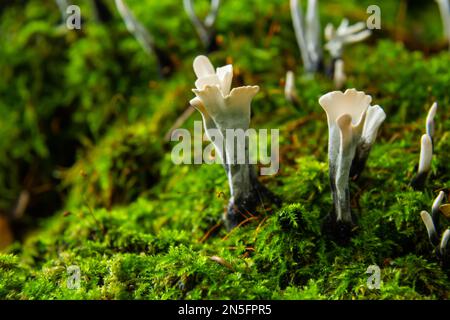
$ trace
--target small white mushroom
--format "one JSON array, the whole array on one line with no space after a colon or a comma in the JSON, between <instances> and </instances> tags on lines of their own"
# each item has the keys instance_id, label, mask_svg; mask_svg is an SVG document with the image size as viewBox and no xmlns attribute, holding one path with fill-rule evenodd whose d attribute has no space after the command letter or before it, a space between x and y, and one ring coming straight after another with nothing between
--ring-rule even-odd
<instances>
[{"instance_id":1,"label":"small white mushroom","mask_svg":"<svg viewBox=\"0 0 450 320\"><path fill-rule=\"evenodd\" d=\"M344 69L344 61L341 59L339 59L335 61L334 72L334 82L336 89L340 89L344 86L346 79L346 75Z\"/></svg>"},{"instance_id":2,"label":"small white mushroom","mask_svg":"<svg viewBox=\"0 0 450 320\"><path fill-rule=\"evenodd\" d=\"M208 138L216 134L213 130L219 130L223 142L226 137L226 129L248 129L250 122L250 106L252 98L259 90L259 86L247 86L231 89L233 73L233 69L232 65L226 65L215 70L209 59L205 56L197 56L193 63L194 72L198 78L195 83L196 89L192 90L197 96L189 102L202 114L205 130ZM212 140L220 157L221 157L224 164L235 163L235 159L231 159L227 158L226 147L227 143L224 150L223 146L217 145L215 140Z\"/></svg>"},{"instance_id":3,"label":"small white mushroom","mask_svg":"<svg viewBox=\"0 0 450 320\"><path fill-rule=\"evenodd\" d=\"M449 43L449 51L450 49L450 1L448 0L436 0L437 4L438 4L443 24L444 34L447 38Z\"/></svg>"},{"instance_id":4,"label":"small white mushroom","mask_svg":"<svg viewBox=\"0 0 450 320\"><path fill-rule=\"evenodd\" d=\"M420 156L417 174L414 177L411 182L411 186L415 189L420 189L424 187L428 174L431 169L431 165L433 153L433 142L432 140L435 128L434 127L434 119L437 109L437 103L434 103L430 109L427 116L426 123L426 129L427 133L421 136L421 145Z\"/></svg>"},{"instance_id":5,"label":"small white mushroom","mask_svg":"<svg viewBox=\"0 0 450 320\"><path fill-rule=\"evenodd\" d=\"M434 102L427 115L426 122L426 133L432 138L434 137L435 129L435 125L434 120L437 110L437 102Z\"/></svg>"},{"instance_id":6,"label":"small white mushroom","mask_svg":"<svg viewBox=\"0 0 450 320\"><path fill-rule=\"evenodd\" d=\"M301 4L299 0L290 0L290 8L294 31L301 55L304 67L306 72L311 73L317 72L322 60L322 53L320 31L321 33L320 19L318 9L318 0L308 0L308 4L306 22L304 20Z\"/></svg>"},{"instance_id":7,"label":"small white mushroom","mask_svg":"<svg viewBox=\"0 0 450 320\"><path fill-rule=\"evenodd\" d=\"M432 217L434 222L438 221L439 214L440 210L440 207L445 195L444 191L440 191L438 195L435 199L432 206Z\"/></svg>"},{"instance_id":8,"label":"small white mushroom","mask_svg":"<svg viewBox=\"0 0 450 320\"><path fill-rule=\"evenodd\" d=\"M349 89L344 92L336 91L325 94L319 99L319 103L327 114L327 118L329 130L328 152L329 154L329 171L335 209L336 219L350 225L352 221L350 209L348 182L352 164L359 148L364 143L370 146L374 141L378 128L386 117L380 106L369 106L372 100L371 96L365 94L364 92L353 89Z\"/></svg>"},{"instance_id":9,"label":"small white mushroom","mask_svg":"<svg viewBox=\"0 0 450 320\"><path fill-rule=\"evenodd\" d=\"M420 215L424 224L426 227L428 234L430 240L433 245L436 245L437 243L437 238L438 240L436 229L432 218L430 214L426 211L421 211Z\"/></svg>"},{"instance_id":10,"label":"small white mushroom","mask_svg":"<svg viewBox=\"0 0 450 320\"><path fill-rule=\"evenodd\" d=\"M330 53L333 59L338 59L342 57L343 53L343 49L345 45L362 41L369 37L371 35L371 31L366 28L366 24L362 22L357 23L353 25L349 25L349 21L347 19L343 19L341 23L337 29L330 23L326 26L325 31L325 37L327 41L325 47Z\"/></svg>"},{"instance_id":11,"label":"small white mushroom","mask_svg":"<svg viewBox=\"0 0 450 320\"><path fill-rule=\"evenodd\" d=\"M441 239L440 248L440 253L442 257L445 257L447 251L447 247L450 237L450 229L447 229L443 234Z\"/></svg>"},{"instance_id":12,"label":"small white mushroom","mask_svg":"<svg viewBox=\"0 0 450 320\"><path fill-rule=\"evenodd\" d=\"M426 174L430 171L433 151L431 138L428 134L424 134L421 139L421 145L420 158L418 170L418 175L421 175Z\"/></svg>"},{"instance_id":13,"label":"small white mushroom","mask_svg":"<svg viewBox=\"0 0 450 320\"><path fill-rule=\"evenodd\" d=\"M345 75L344 70L344 65L337 64L336 62L342 59L344 47L345 45L357 42L363 41L371 35L371 31L366 29L366 23L360 22L350 26L348 19L343 19L341 23L337 29L330 23L326 26L324 31L327 42L325 44L325 49L329 51L332 58L332 64L331 73L335 81L336 86L341 85L342 79L342 75ZM337 76L338 81L336 79L336 73L340 73Z\"/></svg>"},{"instance_id":14,"label":"small white mushroom","mask_svg":"<svg viewBox=\"0 0 450 320\"><path fill-rule=\"evenodd\" d=\"M322 60L322 55L321 33L322 33L319 13L318 0L308 0L308 4L306 18L306 26L305 30L306 34L305 36L307 45L307 49L312 63L316 72Z\"/></svg>"}]
</instances>

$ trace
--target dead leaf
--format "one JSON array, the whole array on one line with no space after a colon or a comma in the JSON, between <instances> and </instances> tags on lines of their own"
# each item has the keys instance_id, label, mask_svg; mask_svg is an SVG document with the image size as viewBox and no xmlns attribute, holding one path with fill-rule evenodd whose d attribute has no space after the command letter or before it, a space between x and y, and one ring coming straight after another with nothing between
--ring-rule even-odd
<instances>
[{"instance_id":1,"label":"dead leaf","mask_svg":"<svg viewBox=\"0 0 450 320\"><path fill-rule=\"evenodd\" d=\"M450 219L450 204L444 204L443 206L442 204L439 208L442 214L448 219Z\"/></svg>"}]
</instances>

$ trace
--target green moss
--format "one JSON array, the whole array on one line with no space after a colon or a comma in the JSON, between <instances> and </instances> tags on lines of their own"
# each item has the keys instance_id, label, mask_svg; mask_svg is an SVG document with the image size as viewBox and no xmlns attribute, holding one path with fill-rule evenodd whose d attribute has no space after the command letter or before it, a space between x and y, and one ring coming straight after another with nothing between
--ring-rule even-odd
<instances>
[{"instance_id":1,"label":"green moss","mask_svg":"<svg viewBox=\"0 0 450 320\"><path fill-rule=\"evenodd\" d=\"M155 81L155 65L128 34L117 15L110 26L94 25L79 33L60 33L54 28L60 18L56 8L41 8L40 1L29 1L27 17L18 19L20 8L14 6L2 13L0 40L9 39L5 30L14 31L21 22L27 24L17 37L0 47L0 70L4 78L0 83L0 152L0 208L12 208L30 164L42 169L33 171L39 183L52 182L64 201L56 213L46 205L37 207L51 217L39 221L23 243L16 243L0 255L0 298L13 299L447 299L450 286L449 272L436 262L419 214L420 210L428 210L439 189L449 189L450 172L446 155L450 145L450 120L446 109L450 102L449 54L443 53L428 55L387 39L348 47L345 58L349 86L372 93L374 103L383 106L387 115L362 176L350 184L352 209L358 226L351 241L345 246L335 243L322 229L322 223L332 209L327 160L328 131L325 114L316 101L322 94L333 89L333 83L326 76L305 77L300 73L298 48L294 40L287 1L224 1L224 14L218 21L218 35L223 38L222 49L209 55L216 64L233 61L237 83L258 84L262 88L252 106L252 125L257 128L279 128L281 166L278 175L260 178L262 182L283 199L281 208L263 208L238 228L228 233L220 221L229 197L227 179L221 165L174 165L170 158L171 143L163 143L163 136L185 109L195 79L190 64L201 48L191 29L183 27L190 22L174 0L130 1L130 6L147 27L155 33L157 43L169 51L178 71L170 79ZM432 170L424 191L414 191L409 185L417 166L426 112L434 99L439 101ZM324 20L339 21L343 13L360 20L365 13L359 1L347 1L339 14L329 14L339 5L331 0L323 12ZM296 110L285 100L282 85L286 69L295 69L301 107ZM381 290L368 290L366 268L374 264L381 268ZM81 270L80 289L69 289L67 267L76 265ZM388 37L392 34L396 15L387 15L386 20ZM182 126L190 130L201 117L196 112ZM435 31L437 22L432 20L425 30ZM154 20L147 12L168 18ZM201 5L198 12L208 10Z\"/></svg>"}]
</instances>

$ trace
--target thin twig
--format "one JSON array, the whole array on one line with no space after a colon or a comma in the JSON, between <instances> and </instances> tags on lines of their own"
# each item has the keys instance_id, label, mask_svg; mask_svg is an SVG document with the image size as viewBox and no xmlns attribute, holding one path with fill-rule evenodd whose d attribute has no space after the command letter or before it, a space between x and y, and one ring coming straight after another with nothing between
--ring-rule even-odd
<instances>
[{"instance_id":1,"label":"thin twig","mask_svg":"<svg viewBox=\"0 0 450 320\"><path fill-rule=\"evenodd\" d=\"M228 237L232 234L234 230L238 229L239 227L252 220L256 220L259 218L255 216L251 216L253 217L250 217L246 219L241 222L226 235L222 239L223 241L227 239L228 239Z\"/></svg>"},{"instance_id":2,"label":"thin twig","mask_svg":"<svg viewBox=\"0 0 450 320\"><path fill-rule=\"evenodd\" d=\"M223 222L221 221L219 222L207 231L205 235L199 240L199 243L202 243L208 239L213 232L223 224Z\"/></svg>"}]
</instances>

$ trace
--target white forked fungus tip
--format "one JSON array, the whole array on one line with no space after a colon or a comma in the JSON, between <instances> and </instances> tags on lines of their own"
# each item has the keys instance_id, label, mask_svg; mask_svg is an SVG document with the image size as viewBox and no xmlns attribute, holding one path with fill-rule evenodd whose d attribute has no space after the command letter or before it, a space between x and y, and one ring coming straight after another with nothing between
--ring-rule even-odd
<instances>
[{"instance_id":1,"label":"white forked fungus tip","mask_svg":"<svg viewBox=\"0 0 450 320\"><path fill-rule=\"evenodd\" d=\"M428 135L432 138L433 138L435 130L435 127L434 120L437 110L437 102L434 102L429 111L427 115L426 122L426 130Z\"/></svg>"}]
</instances>

